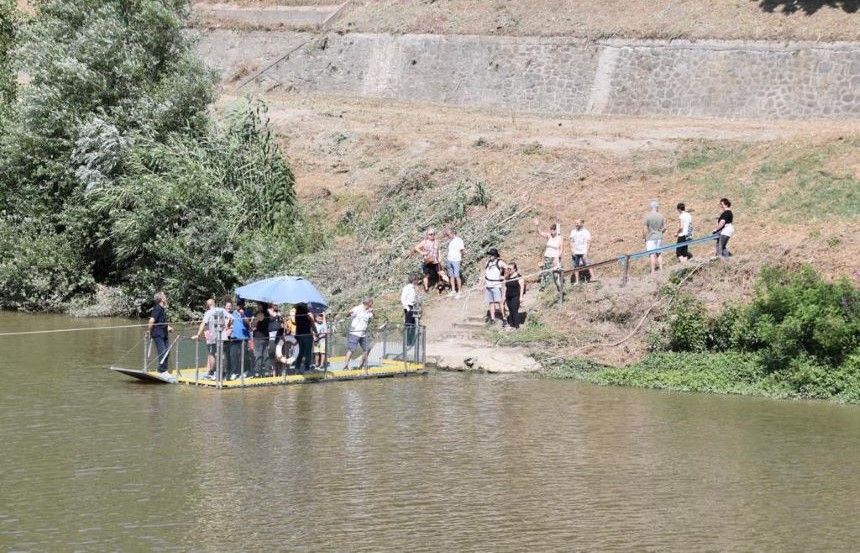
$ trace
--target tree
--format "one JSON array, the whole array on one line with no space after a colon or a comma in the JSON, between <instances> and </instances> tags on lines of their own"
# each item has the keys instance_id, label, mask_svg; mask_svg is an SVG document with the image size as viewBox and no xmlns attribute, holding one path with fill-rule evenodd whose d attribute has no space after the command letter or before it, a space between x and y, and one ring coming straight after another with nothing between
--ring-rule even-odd
<instances>
[{"instance_id":1,"label":"tree","mask_svg":"<svg viewBox=\"0 0 860 553\"><path fill-rule=\"evenodd\" d=\"M68 261L54 266L88 271L87 277L74 281L80 293L94 282L123 287L139 306L157 289L166 289L180 303L196 303L205 295L230 288L249 268L237 269L237 252L259 252L259 244L294 235L288 232L298 216L294 209L293 176L270 131L264 105L249 103L229 112L224 125L214 122L207 109L214 96L215 75L198 60L182 23L189 10L189 0L45 0L36 3L36 13L15 36L18 45L10 71L27 75L15 102L10 103L5 133L0 138L0 186L10 207L0 223L28 229L19 236L13 234L8 249L25 251L27 236L45 236L40 251L50 255L52 243L68 244L61 252ZM33 307L49 296L55 305L64 301L37 287L27 293L34 301L5 302L0 296L0 307ZM14 291L14 267L0 273L0 290ZM53 287L56 275L46 274L35 282ZM39 265L40 272L51 273L51 261ZM288 237L284 251L301 242Z\"/></svg>"}]
</instances>

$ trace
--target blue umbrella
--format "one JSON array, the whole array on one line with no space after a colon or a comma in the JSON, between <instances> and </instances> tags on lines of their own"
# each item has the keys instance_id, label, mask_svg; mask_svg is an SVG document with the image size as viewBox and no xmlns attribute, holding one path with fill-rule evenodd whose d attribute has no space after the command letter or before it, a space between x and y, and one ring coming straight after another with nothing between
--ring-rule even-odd
<instances>
[{"instance_id":1,"label":"blue umbrella","mask_svg":"<svg viewBox=\"0 0 860 553\"><path fill-rule=\"evenodd\" d=\"M327 305L326 300L311 282L301 277L291 276L278 276L247 284L236 289L237 296L249 300L279 304L290 304L307 303L311 308L324 309Z\"/></svg>"}]
</instances>

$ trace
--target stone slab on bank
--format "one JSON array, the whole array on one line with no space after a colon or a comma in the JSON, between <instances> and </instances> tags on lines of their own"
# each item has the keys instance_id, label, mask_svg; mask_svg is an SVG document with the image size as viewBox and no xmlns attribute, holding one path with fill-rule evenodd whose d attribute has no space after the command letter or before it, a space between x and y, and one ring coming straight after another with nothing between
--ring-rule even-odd
<instances>
[{"instance_id":1,"label":"stone slab on bank","mask_svg":"<svg viewBox=\"0 0 860 553\"><path fill-rule=\"evenodd\" d=\"M483 107L544 114L575 115L607 115L790 119L805 118L860 119L860 44L848 42L828 43L802 42L651 40L590 40L570 38L312 33L283 31L241 31L216 29L202 32L197 49L207 64L219 70L224 81L243 85L244 90L318 93L434 103L463 107ZM249 66L262 71L258 76Z\"/></svg>"},{"instance_id":2,"label":"stone slab on bank","mask_svg":"<svg viewBox=\"0 0 860 553\"><path fill-rule=\"evenodd\" d=\"M427 366L445 370L483 372L500 374L538 372L542 368L539 363L527 355L521 349L494 346L489 344L469 343L442 340L427 344Z\"/></svg>"}]
</instances>

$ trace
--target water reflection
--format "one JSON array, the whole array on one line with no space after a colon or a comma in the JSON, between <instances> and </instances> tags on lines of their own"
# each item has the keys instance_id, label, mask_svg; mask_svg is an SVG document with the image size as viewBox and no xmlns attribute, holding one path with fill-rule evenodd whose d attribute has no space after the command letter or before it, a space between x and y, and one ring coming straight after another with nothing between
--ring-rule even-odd
<instances>
[{"instance_id":1,"label":"water reflection","mask_svg":"<svg viewBox=\"0 0 860 553\"><path fill-rule=\"evenodd\" d=\"M407 550L746 550L851 550L858 540L860 409L812 402L793 403L589 387L567 382L438 373L428 377L279 388L217 391L176 386L152 387L121 378L103 369L139 340L137 330L112 335L57 335L2 341L0 403L0 467L0 543L7 549L58 550ZM0 330L105 323L0 314Z\"/></svg>"}]
</instances>

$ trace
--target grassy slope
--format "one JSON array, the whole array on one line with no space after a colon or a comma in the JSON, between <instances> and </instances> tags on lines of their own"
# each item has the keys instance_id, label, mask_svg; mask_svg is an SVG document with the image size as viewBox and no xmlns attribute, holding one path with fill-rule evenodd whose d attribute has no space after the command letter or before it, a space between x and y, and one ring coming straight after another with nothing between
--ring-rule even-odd
<instances>
[{"instance_id":1,"label":"grassy slope","mask_svg":"<svg viewBox=\"0 0 860 553\"><path fill-rule=\"evenodd\" d=\"M435 175L424 195L433 196L433 188L461 182L467 188L481 181L492 197L490 211L508 202L531 210L528 214L561 221L565 234L573 220L583 216L594 237L593 258L602 259L641 249L640 220L650 198L660 198L669 217L675 202L686 201L701 235L715 224L718 199L725 194L734 200L738 231L731 244L738 255L729 274L713 274L709 288L700 290L709 304L743 293L761 261L797 258L817 263L827 275L851 274L860 248L856 232L860 162L854 154L860 139L829 123L826 130L794 123L788 127L751 128L730 122L666 122L625 120L601 121L521 118L477 112L365 101L321 100L286 96L270 98L273 120L296 171L300 196L318 211L331 239L331 256L349 260L367 283L392 263L385 250L397 249L397 270L413 266L408 249L429 222L422 209L383 218L379 206L404 173L417 166ZM573 310L546 309L545 322L568 333L574 346L601 336L624 336L637 313L643 312L659 285L644 277L644 263L634 264L632 285L622 291L615 288L616 266L600 272L604 285L579 291L570 305L583 305L595 314L590 322L573 316ZM525 273L535 271L542 243L526 217L505 223L512 236L501 244L504 257L517 260ZM377 229L357 235L355 222L375 220ZM485 209L470 206L467 218L486 217ZM357 243L364 253L353 263ZM714 137L708 140L690 139L704 133ZM791 136L779 136L789 127ZM475 265L467 266L474 278Z\"/></svg>"},{"instance_id":2,"label":"grassy slope","mask_svg":"<svg viewBox=\"0 0 860 553\"><path fill-rule=\"evenodd\" d=\"M647 2L632 2L624 0L448 0L431 2L415 0L354 0L333 27L338 30L368 32L550 36L557 35L596 38L616 37L631 38L693 38L799 40L860 40L860 28L857 24L857 14L847 12L851 3L838 0L834 3L742 0L651 0ZM333 0L234 0L228 3L251 5L340 4ZM790 12L784 11L798 4L809 8ZM219 3L214 0L205 3Z\"/></svg>"}]
</instances>

